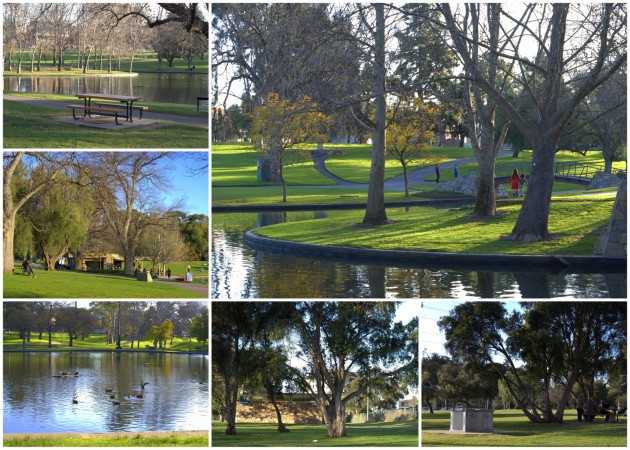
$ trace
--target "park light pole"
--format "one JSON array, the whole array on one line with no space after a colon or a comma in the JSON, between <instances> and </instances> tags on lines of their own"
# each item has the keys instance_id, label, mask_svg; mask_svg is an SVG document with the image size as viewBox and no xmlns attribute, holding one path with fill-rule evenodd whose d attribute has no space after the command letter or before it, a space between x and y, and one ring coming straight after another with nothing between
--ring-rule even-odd
<instances>
[{"instance_id":1,"label":"park light pole","mask_svg":"<svg viewBox=\"0 0 630 450\"><path fill-rule=\"evenodd\" d=\"M118 305L118 331L117 344L116 349L119 350L121 349L121 303L119 300Z\"/></svg>"}]
</instances>

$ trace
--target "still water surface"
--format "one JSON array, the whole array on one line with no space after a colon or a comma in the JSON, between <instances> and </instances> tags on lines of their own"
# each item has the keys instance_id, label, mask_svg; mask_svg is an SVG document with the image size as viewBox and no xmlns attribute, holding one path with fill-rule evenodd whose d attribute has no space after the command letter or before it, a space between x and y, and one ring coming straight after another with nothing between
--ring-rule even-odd
<instances>
[{"instance_id":1,"label":"still water surface","mask_svg":"<svg viewBox=\"0 0 630 450\"><path fill-rule=\"evenodd\" d=\"M244 233L253 228L282 222L332 217L343 212L309 211L305 212L253 213L213 213L212 228L212 299L266 298L504 298L508 299L529 298L606 298L626 296L626 273L613 274L593 273L517 273L496 271L407 267L390 263L365 264L322 258L304 257L254 250L244 242Z\"/></svg>"},{"instance_id":2,"label":"still water surface","mask_svg":"<svg viewBox=\"0 0 630 450\"><path fill-rule=\"evenodd\" d=\"M98 92L104 94L141 96L143 101L189 104L196 104L197 96L208 96L208 74L142 73L135 77L116 76L83 77L77 76L33 76L29 74L4 77L4 91L32 93L74 95L80 92Z\"/></svg>"},{"instance_id":3,"label":"still water surface","mask_svg":"<svg viewBox=\"0 0 630 450\"><path fill-rule=\"evenodd\" d=\"M208 395L208 361L205 355L151 354L146 353L76 352L31 353L4 353L3 400L4 433L106 432L131 431L207 430L210 422ZM79 376L56 378L52 376L62 371L73 371L79 371ZM114 406L106 389L112 388L121 405ZM149 382L143 391L144 398L135 398L141 392L140 381ZM76 395L78 403L72 401Z\"/></svg>"}]
</instances>

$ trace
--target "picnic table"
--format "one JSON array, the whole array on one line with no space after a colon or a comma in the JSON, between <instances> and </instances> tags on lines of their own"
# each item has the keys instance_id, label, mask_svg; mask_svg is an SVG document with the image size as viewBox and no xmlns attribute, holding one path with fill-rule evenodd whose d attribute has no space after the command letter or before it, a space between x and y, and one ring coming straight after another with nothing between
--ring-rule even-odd
<instances>
[{"instance_id":1,"label":"picnic table","mask_svg":"<svg viewBox=\"0 0 630 450\"><path fill-rule=\"evenodd\" d=\"M91 117L92 114L101 115L107 115L114 116L116 124L119 125L118 121L118 117L125 117L126 122L133 123L133 110L140 111L139 119L142 119L142 112L149 108L145 106L134 106L134 102L141 99L141 97L135 96L118 95L94 93L80 93L76 94L77 98L85 100L83 105L68 105L68 108L72 108L73 112L73 118L77 121L80 117L75 116L75 110L79 109L84 111L83 119L87 116ZM93 100L104 100L108 102L91 102Z\"/></svg>"}]
</instances>

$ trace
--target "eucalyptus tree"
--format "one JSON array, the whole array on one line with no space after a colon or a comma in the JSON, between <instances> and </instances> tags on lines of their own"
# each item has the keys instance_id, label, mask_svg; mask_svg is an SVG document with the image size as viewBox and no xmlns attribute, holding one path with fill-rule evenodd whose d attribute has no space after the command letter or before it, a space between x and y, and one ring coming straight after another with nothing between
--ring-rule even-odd
<instances>
[{"instance_id":1,"label":"eucalyptus tree","mask_svg":"<svg viewBox=\"0 0 630 450\"><path fill-rule=\"evenodd\" d=\"M466 74L509 118L531 144L533 151L529 191L511 235L512 239L528 242L549 239L548 221L554 172L554 161L560 139L573 117L576 109L585 97L608 79L626 63L627 5L621 3L563 4L526 4L517 8L507 4L498 7L498 37L506 45L497 48L492 43L475 39L475 26L464 27L476 5L459 5L455 10L447 3L438 5L444 20L443 25L448 31ZM514 83L518 84L535 107L534 120L526 120L516 107L497 88L485 70L488 60L500 58L515 69L510 73ZM479 42L482 53L477 55L470 43Z\"/></svg>"},{"instance_id":2,"label":"eucalyptus tree","mask_svg":"<svg viewBox=\"0 0 630 450\"><path fill-rule=\"evenodd\" d=\"M59 175L74 162L75 157L74 153L22 152L4 152L3 158L3 273L11 273L14 265L14 238L17 216L27 202L40 192L58 181ZM16 173L21 178L17 184Z\"/></svg>"},{"instance_id":3,"label":"eucalyptus tree","mask_svg":"<svg viewBox=\"0 0 630 450\"><path fill-rule=\"evenodd\" d=\"M394 302L296 302L294 306L294 328L300 339L300 349L306 361L305 378L312 382L302 382L302 387L313 396L326 425L329 437L343 437L347 435L345 419L346 403L367 391L371 384L383 382L397 384L405 381L417 384L418 357L417 352L417 317L406 324L393 320L397 306Z\"/></svg>"},{"instance_id":4,"label":"eucalyptus tree","mask_svg":"<svg viewBox=\"0 0 630 450\"><path fill-rule=\"evenodd\" d=\"M437 323L446 335L446 347L454 361L470 366L491 366L503 382L502 389L506 389L529 420L533 422L562 422L572 389L582 374L592 366L601 367L604 361L613 361L621 356L627 318L625 305L614 302L597 303L571 302L540 302L523 304L524 311L508 314L503 303L467 302L457 306ZM551 393L555 385L563 387L555 413L552 408ZM532 379L539 385L539 390L531 391ZM523 361L524 365L517 367L517 360ZM538 391L542 396L542 403L537 397Z\"/></svg>"}]
</instances>

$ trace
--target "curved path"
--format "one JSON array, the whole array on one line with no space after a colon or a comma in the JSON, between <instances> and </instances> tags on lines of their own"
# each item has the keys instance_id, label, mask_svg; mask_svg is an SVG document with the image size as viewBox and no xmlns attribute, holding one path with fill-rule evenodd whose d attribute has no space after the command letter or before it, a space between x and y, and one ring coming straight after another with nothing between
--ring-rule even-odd
<instances>
[{"instance_id":1,"label":"curved path","mask_svg":"<svg viewBox=\"0 0 630 450\"><path fill-rule=\"evenodd\" d=\"M312 155L314 163L314 168L320 173L331 180L335 181L335 185L318 186L320 187L335 188L359 188L366 189L370 186L367 184L349 182L338 177L331 173L325 166L325 161L328 157L326 152L313 151ZM420 169L409 172L408 177L409 185L432 185L436 182L426 180L427 177L435 176L434 165L430 165ZM404 175L401 174L389 180L385 181L385 190L404 191ZM456 165L461 165L476 162L476 157L465 158L457 159L440 164L442 170L452 169ZM498 156L510 155L511 151L501 151ZM303 186L307 188L312 186Z\"/></svg>"},{"instance_id":2,"label":"curved path","mask_svg":"<svg viewBox=\"0 0 630 450\"><path fill-rule=\"evenodd\" d=\"M201 117L185 116L181 115L147 112L143 112L143 118L169 121L186 125L198 126L205 127L209 127L209 120L207 114ZM31 104L38 106L68 110L67 105L69 101L64 101L44 100L12 95L8 94L3 94L3 99L5 100ZM192 104L191 108L195 107Z\"/></svg>"}]
</instances>

